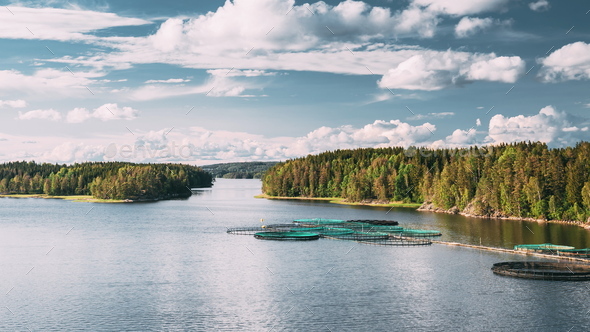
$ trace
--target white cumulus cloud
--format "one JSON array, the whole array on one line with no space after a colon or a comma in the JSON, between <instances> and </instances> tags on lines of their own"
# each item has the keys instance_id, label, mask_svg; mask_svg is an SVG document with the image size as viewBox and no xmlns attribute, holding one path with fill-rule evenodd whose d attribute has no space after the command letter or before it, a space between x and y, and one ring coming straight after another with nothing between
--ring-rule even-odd
<instances>
[{"instance_id":1,"label":"white cumulus cloud","mask_svg":"<svg viewBox=\"0 0 590 332\"><path fill-rule=\"evenodd\" d=\"M470 0L466 1L448 0L413 0L412 2L417 5L425 7L430 10L446 14L460 16L465 15L476 14L484 12L500 10L510 1L508 0Z\"/></svg>"},{"instance_id":2,"label":"white cumulus cloud","mask_svg":"<svg viewBox=\"0 0 590 332\"><path fill-rule=\"evenodd\" d=\"M531 10L539 12L548 10L550 7L550 5L548 1L546 0L540 0L538 1L529 3L529 7Z\"/></svg>"},{"instance_id":3,"label":"white cumulus cloud","mask_svg":"<svg viewBox=\"0 0 590 332\"><path fill-rule=\"evenodd\" d=\"M490 18L481 18L473 17L475 18L467 17L463 17L458 23L455 28L455 35L459 38L465 38L473 35L490 27L494 24L494 20Z\"/></svg>"},{"instance_id":4,"label":"white cumulus cloud","mask_svg":"<svg viewBox=\"0 0 590 332\"><path fill-rule=\"evenodd\" d=\"M112 27L122 26L141 25L152 23L142 19L121 17L113 13L106 13L94 11L75 9L47 8L32 8L20 6L9 6L8 9L3 10L0 15L2 23L0 26L0 38L9 39L40 39L66 41L69 40L94 40L98 38L88 33L92 31Z\"/></svg>"},{"instance_id":5,"label":"white cumulus cloud","mask_svg":"<svg viewBox=\"0 0 590 332\"><path fill-rule=\"evenodd\" d=\"M52 109L48 109L44 110L43 109L34 110L30 111L24 113L19 111L17 119L22 120L28 120L39 119L55 121L59 121L62 117L60 113Z\"/></svg>"},{"instance_id":6,"label":"white cumulus cloud","mask_svg":"<svg viewBox=\"0 0 590 332\"><path fill-rule=\"evenodd\" d=\"M540 60L540 62L543 66L539 74L542 80L549 82L556 82L570 80L575 80L590 79L590 44L583 42L576 42L564 46L553 52L547 57Z\"/></svg>"},{"instance_id":7,"label":"white cumulus cloud","mask_svg":"<svg viewBox=\"0 0 590 332\"><path fill-rule=\"evenodd\" d=\"M18 93L25 94L37 98L41 97L46 99L66 96L80 98L91 96L90 92L85 88L95 83L95 78L101 77L105 75L104 73L94 72L86 72L76 71L74 76L71 72L65 70L48 69L40 69L29 75L16 70L0 70L0 96Z\"/></svg>"},{"instance_id":8,"label":"white cumulus cloud","mask_svg":"<svg viewBox=\"0 0 590 332\"><path fill-rule=\"evenodd\" d=\"M426 51L419 55L413 56L387 72L378 83L381 88L434 91L454 86L459 86L476 81L493 81L507 83L513 83L523 74L525 63L520 57L515 56L511 57L497 56L493 54L476 54L448 51L444 52Z\"/></svg>"},{"instance_id":9,"label":"white cumulus cloud","mask_svg":"<svg viewBox=\"0 0 590 332\"><path fill-rule=\"evenodd\" d=\"M92 118L99 119L103 121L118 120L122 119L125 120L131 120L136 118L139 112L137 110L130 107L120 107L115 103L108 103L110 104L105 104L91 111L84 108L76 108L68 112L65 120L70 123L80 123Z\"/></svg>"},{"instance_id":10,"label":"white cumulus cloud","mask_svg":"<svg viewBox=\"0 0 590 332\"><path fill-rule=\"evenodd\" d=\"M24 100L18 99L20 100L0 100L0 108L6 107L17 108L22 108L27 106L27 104L25 100Z\"/></svg>"},{"instance_id":11,"label":"white cumulus cloud","mask_svg":"<svg viewBox=\"0 0 590 332\"><path fill-rule=\"evenodd\" d=\"M178 79L170 78L172 79L160 80L149 80L145 81L146 84L159 83L181 83L190 82L190 80L188 79Z\"/></svg>"},{"instance_id":12,"label":"white cumulus cloud","mask_svg":"<svg viewBox=\"0 0 590 332\"><path fill-rule=\"evenodd\" d=\"M539 141L551 144L557 146L571 145L580 140L589 138L588 131L588 126L582 125L575 125L566 112L556 110L553 106L545 106L538 114L529 116L521 115L510 117L506 117L500 114L493 116L489 124L489 131L486 140L491 143L508 143L522 141Z\"/></svg>"}]
</instances>

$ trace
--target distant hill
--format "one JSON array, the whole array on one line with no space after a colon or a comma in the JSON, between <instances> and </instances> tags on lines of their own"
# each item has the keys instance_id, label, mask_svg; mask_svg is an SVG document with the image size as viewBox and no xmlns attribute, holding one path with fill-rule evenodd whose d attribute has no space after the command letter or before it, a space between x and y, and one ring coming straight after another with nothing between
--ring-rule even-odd
<instances>
[{"instance_id":1,"label":"distant hill","mask_svg":"<svg viewBox=\"0 0 590 332\"><path fill-rule=\"evenodd\" d=\"M225 163L202 166L201 168L207 172L211 173L216 178L241 179L260 179L268 169L279 163L275 161L271 161L269 162L245 162Z\"/></svg>"}]
</instances>

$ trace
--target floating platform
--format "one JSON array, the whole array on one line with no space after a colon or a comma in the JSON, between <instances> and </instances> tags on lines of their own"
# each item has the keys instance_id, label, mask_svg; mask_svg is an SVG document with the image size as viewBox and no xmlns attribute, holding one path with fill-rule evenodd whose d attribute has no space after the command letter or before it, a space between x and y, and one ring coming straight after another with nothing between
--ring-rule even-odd
<instances>
[{"instance_id":1,"label":"floating platform","mask_svg":"<svg viewBox=\"0 0 590 332\"><path fill-rule=\"evenodd\" d=\"M586 281L590 280L590 265L570 263L558 262L528 261L518 261L516 262L504 262L494 264L492 268L493 273L500 275L521 278L542 280L565 281Z\"/></svg>"},{"instance_id":2,"label":"floating platform","mask_svg":"<svg viewBox=\"0 0 590 332\"><path fill-rule=\"evenodd\" d=\"M572 246L557 245L549 243L545 243L543 244L526 244L518 245L514 246L514 250L519 251L537 252L544 253L550 252L555 255L557 251L566 250L571 250L576 248Z\"/></svg>"},{"instance_id":3,"label":"floating platform","mask_svg":"<svg viewBox=\"0 0 590 332\"><path fill-rule=\"evenodd\" d=\"M299 241L312 240L316 240L320 238L320 236L318 233L304 232L274 232L259 232L254 234L254 237L258 239L271 240L294 240Z\"/></svg>"},{"instance_id":4,"label":"floating platform","mask_svg":"<svg viewBox=\"0 0 590 332\"><path fill-rule=\"evenodd\" d=\"M557 250L556 253L559 256L575 257L580 258L590 258L590 248L585 248L583 249L565 249Z\"/></svg>"}]
</instances>

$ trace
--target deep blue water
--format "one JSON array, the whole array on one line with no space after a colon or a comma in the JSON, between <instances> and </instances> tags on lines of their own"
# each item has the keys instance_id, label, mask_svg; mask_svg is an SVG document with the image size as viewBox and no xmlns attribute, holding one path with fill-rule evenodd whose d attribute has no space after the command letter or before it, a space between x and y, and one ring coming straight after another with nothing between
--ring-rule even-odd
<instances>
[{"instance_id":1,"label":"deep blue water","mask_svg":"<svg viewBox=\"0 0 590 332\"><path fill-rule=\"evenodd\" d=\"M590 246L588 231L571 226L476 219L396 209L353 207L306 201L275 201L252 198L261 191L258 180L218 180L214 188L202 190L188 199L138 204L81 203L44 199L0 199L0 331L7 331L336 331L590 331L590 282L553 282L518 279L496 276L489 270L493 263L509 260L522 260L520 256L438 245L400 248L363 245L352 242L322 239L308 242L280 242L256 240L252 237L226 234L226 228L238 226L288 222L295 218L395 219L405 226L440 229L445 240L509 247L515 244L551 242L582 247Z\"/></svg>"}]
</instances>

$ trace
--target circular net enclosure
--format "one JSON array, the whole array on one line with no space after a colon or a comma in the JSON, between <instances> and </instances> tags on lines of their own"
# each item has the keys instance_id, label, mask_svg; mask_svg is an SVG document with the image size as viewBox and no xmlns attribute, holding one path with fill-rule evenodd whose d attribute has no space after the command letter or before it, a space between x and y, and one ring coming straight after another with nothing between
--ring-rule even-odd
<instances>
[{"instance_id":1,"label":"circular net enclosure","mask_svg":"<svg viewBox=\"0 0 590 332\"><path fill-rule=\"evenodd\" d=\"M388 233L399 233L403 232L404 228L399 226L376 225L375 225L371 225L370 227L366 228L366 231L374 231Z\"/></svg>"},{"instance_id":2,"label":"circular net enclosure","mask_svg":"<svg viewBox=\"0 0 590 332\"><path fill-rule=\"evenodd\" d=\"M390 246L402 246L400 247L409 246L424 246L431 245L432 241L426 238L411 238L391 236L387 239L376 240L366 241L357 241L360 243L373 245Z\"/></svg>"},{"instance_id":3,"label":"circular net enclosure","mask_svg":"<svg viewBox=\"0 0 590 332\"><path fill-rule=\"evenodd\" d=\"M239 227L237 228L229 228L227 229L227 233L237 235L253 235L258 232L268 231L267 230L267 229L263 227Z\"/></svg>"},{"instance_id":4,"label":"circular net enclosure","mask_svg":"<svg viewBox=\"0 0 590 332\"><path fill-rule=\"evenodd\" d=\"M569 281L585 281L590 280L590 265L573 263L534 261L519 261L515 262L504 262L494 264L492 268L493 273L500 275L521 278L544 280Z\"/></svg>"},{"instance_id":5,"label":"circular net enclosure","mask_svg":"<svg viewBox=\"0 0 590 332\"><path fill-rule=\"evenodd\" d=\"M333 239L347 240L358 241L365 241L386 240L389 238L389 234L381 232L365 232L355 231L348 234L335 235L329 236L325 236L325 237Z\"/></svg>"},{"instance_id":6,"label":"circular net enclosure","mask_svg":"<svg viewBox=\"0 0 590 332\"><path fill-rule=\"evenodd\" d=\"M391 220L348 220L348 222L359 222L366 223L374 225L378 225L395 226L399 224L399 222Z\"/></svg>"},{"instance_id":7,"label":"circular net enclosure","mask_svg":"<svg viewBox=\"0 0 590 332\"><path fill-rule=\"evenodd\" d=\"M299 241L312 240L316 240L320 238L320 236L318 233L304 232L259 232L254 234L254 237L258 239L271 240L294 240Z\"/></svg>"},{"instance_id":8,"label":"circular net enclosure","mask_svg":"<svg viewBox=\"0 0 590 332\"><path fill-rule=\"evenodd\" d=\"M442 233L438 231L434 230L411 229L410 229L403 229L403 230L400 234L400 236L409 237L437 237L442 235Z\"/></svg>"},{"instance_id":9,"label":"circular net enclosure","mask_svg":"<svg viewBox=\"0 0 590 332\"><path fill-rule=\"evenodd\" d=\"M344 220L334 219L328 219L317 218L313 219L297 219L292 222L297 223L304 225L325 225L340 224L345 222Z\"/></svg>"},{"instance_id":10,"label":"circular net enclosure","mask_svg":"<svg viewBox=\"0 0 590 332\"><path fill-rule=\"evenodd\" d=\"M342 222L344 223L330 225L330 227L335 227L353 229L353 230L362 231L368 230L373 227L373 225L366 223L346 222Z\"/></svg>"}]
</instances>

